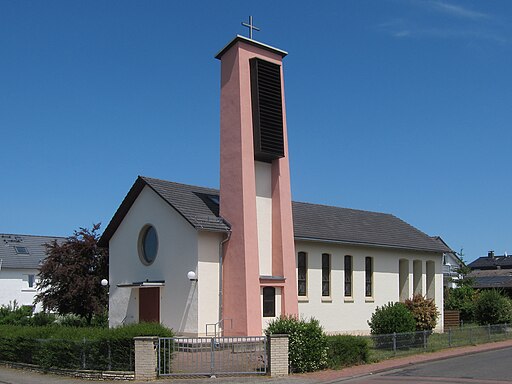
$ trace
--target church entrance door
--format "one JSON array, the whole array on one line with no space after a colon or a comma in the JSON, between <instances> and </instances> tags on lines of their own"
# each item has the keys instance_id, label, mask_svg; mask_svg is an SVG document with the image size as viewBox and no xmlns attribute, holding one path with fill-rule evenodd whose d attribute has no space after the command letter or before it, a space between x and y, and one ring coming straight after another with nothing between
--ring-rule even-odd
<instances>
[{"instance_id":1,"label":"church entrance door","mask_svg":"<svg viewBox=\"0 0 512 384\"><path fill-rule=\"evenodd\" d=\"M139 288L139 322L160 322L160 288L156 287L149 288Z\"/></svg>"}]
</instances>

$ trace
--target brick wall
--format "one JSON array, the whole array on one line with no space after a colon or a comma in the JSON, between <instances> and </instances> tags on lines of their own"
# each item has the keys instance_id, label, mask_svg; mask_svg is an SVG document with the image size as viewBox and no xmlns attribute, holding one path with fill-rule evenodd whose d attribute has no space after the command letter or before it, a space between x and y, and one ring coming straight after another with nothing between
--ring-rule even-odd
<instances>
[{"instance_id":1,"label":"brick wall","mask_svg":"<svg viewBox=\"0 0 512 384\"><path fill-rule=\"evenodd\" d=\"M289 370L288 351L289 340L288 339L288 335L271 335L268 340L269 348L269 368L271 376L283 376L288 375Z\"/></svg>"},{"instance_id":2,"label":"brick wall","mask_svg":"<svg viewBox=\"0 0 512 384\"><path fill-rule=\"evenodd\" d=\"M135 380L153 380L157 378L157 355L158 337L135 337Z\"/></svg>"}]
</instances>

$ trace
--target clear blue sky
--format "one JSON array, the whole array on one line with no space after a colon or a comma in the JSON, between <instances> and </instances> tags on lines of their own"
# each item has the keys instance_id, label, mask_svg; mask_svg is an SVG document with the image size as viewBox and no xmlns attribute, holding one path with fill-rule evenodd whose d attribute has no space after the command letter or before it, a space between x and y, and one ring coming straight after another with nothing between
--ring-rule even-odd
<instances>
[{"instance_id":1,"label":"clear blue sky","mask_svg":"<svg viewBox=\"0 0 512 384\"><path fill-rule=\"evenodd\" d=\"M302 201L391 213L431 235L441 235L454 250L462 248L469 261L493 249L497 254L512 253L512 179L511 175L512 121L512 2L507 0L471 1L446 0L288 1L19 1L1 0L0 5L0 129L2 140L0 159L2 165L0 232L68 236L79 227L102 221L104 229L138 174L202 186L219 187L219 102L220 64L213 56L237 34L248 34L240 24L252 15L261 32L255 32L256 39L289 52L284 64L293 199Z\"/></svg>"}]
</instances>

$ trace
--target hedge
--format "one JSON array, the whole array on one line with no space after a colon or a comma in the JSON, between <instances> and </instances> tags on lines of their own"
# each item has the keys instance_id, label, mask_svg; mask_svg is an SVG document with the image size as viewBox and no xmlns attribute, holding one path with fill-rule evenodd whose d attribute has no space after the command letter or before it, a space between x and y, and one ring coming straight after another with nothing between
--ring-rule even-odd
<instances>
[{"instance_id":1,"label":"hedge","mask_svg":"<svg viewBox=\"0 0 512 384\"><path fill-rule=\"evenodd\" d=\"M0 360L38 365L47 369L51 368L130 371L134 369L134 345L133 338L137 336L149 336L172 337L172 331L159 324L149 323L142 323L112 328L82 328L64 327L55 325L42 327L30 326L0 326Z\"/></svg>"},{"instance_id":2,"label":"hedge","mask_svg":"<svg viewBox=\"0 0 512 384\"><path fill-rule=\"evenodd\" d=\"M332 369L339 369L345 367L367 363L369 360L369 347L366 338L360 336L342 335L334 335L332 336L327 336L328 350L328 367Z\"/></svg>"}]
</instances>

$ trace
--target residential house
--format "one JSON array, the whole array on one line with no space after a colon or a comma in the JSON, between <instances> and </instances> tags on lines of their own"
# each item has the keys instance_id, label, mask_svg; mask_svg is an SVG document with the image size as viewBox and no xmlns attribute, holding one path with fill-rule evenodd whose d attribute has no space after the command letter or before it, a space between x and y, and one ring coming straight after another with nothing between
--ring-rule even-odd
<instances>
[{"instance_id":1,"label":"residential house","mask_svg":"<svg viewBox=\"0 0 512 384\"><path fill-rule=\"evenodd\" d=\"M34 300L36 293L36 284L38 280L39 269L46 256L46 249L45 244L50 243L55 240L60 241L65 239L61 237L39 236L15 234L0 234L0 305L13 305L15 301L19 306L34 306ZM35 309L40 310L42 306L38 305Z\"/></svg>"}]
</instances>

